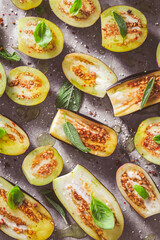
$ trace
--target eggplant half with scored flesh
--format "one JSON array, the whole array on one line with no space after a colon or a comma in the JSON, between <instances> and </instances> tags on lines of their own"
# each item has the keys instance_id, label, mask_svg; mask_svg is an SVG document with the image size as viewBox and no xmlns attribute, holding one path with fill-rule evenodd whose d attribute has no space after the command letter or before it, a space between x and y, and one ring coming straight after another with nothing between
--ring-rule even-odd
<instances>
[{"instance_id":1,"label":"eggplant half with scored flesh","mask_svg":"<svg viewBox=\"0 0 160 240\"><path fill-rule=\"evenodd\" d=\"M70 25L75 27L82 28L88 27L92 25L97 21L100 16L101 11L101 7L99 1L97 0L82 0L82 5L79 11L78 11L74 14L70 13L72 7L74 3L74 0L49 0L49 1L51 8L57 17L61 19L64 22ZM77 4L81 1L76 1L76 5Z\"/></svg>"},{"instance_id":2,"label":"eggplant half with scored flesh","mask_svg":"<svg viewBox=\"0 0 160 240\"><path fill-rule=\"evenodd\" d=\"M160 165L160 117L155 117L144 120L139 126L137 132L134 139L135 146L140 155L149 161L154 163ZM159 137L159 141L154 140L158 135Z\"/></svg>"},{"instance_id":3,"label":"eggplant half with scored flesh","mask_svg":"<svg viewBox=\"0 0 160 240\"><path fill-rule=\"evenodd\" d=\"M6 81L7 83L6 79L6 75L3 67L1 63L0 64L0 98L2 96L5 90L6 86Z\"/></svg>"},{"instance_id":4,"label":"eggplant half with scored flesh","mask_svg":"<svg viewBox=\"0 0 160 240\"><path fill-rule=\"evenodd\" d=\"M15 209L11 209L8 204L7 201L7 195L9 191L13 188L13 185L6 180L4 178L0 177L0 230L2 231L9 236L19 240L45 240L49 238L52 233L54 229L54 223L52 218L48 211L38 202L36 200L24 193L23 194L23 201L21 205Z\"/></svg>"},{"instance_id":5,"label":"eggplant half with scored flesh","mask_svg":"<svg viewBox=\"0 0 160 240\"><path fill-rule=\"evenodd\" d=\"M58 27L53 23L45 19L37 17L25 17L18 20L18 50L27 55L34 58L41 59L50 59L55 57L61 53L63 49L64 43L64 37L59 27ZM45 23L48 27L52 33L52 40L43 48L35 42L34 33L38 24L43 22L44 21L45 21Z\"/></svg>"},{"instance_id":6,"label":"eggplant half with scored flesh","mask_svg":"<svg viewBox=\"0 0 160 240\"><path fill-rule=\"evenodd\" d=\"M147 37L148 30L147 29L147 21L143 13L133 7L120 5L116 6L106 9L101 15L102 37L102 46L111 51L118 52L123 52L130 51L137 48L138 47L144 42ZM124 30L124 24L126 25L126 35L125 37L121 35L121 32L117 23L114 17L114 13L120 16L118 18L122 18L123 24L121 22L121 28L123 25L123 32ZM119 20L120 23L120 19Z\"/></svg>"},{"instance_id":7,"label":"eggplant half with scored flesh","mask_svg":"<svg viewBox=\"0 0 160 240\"><path fill-rule=\"evenodd\" d=\"M155 82L152 91L148 100L144 107L146 107L160 102L160 71L154 71L147 74L146 73L138 74L128 77L120 81L112 86L111 88L107 89L107 93L111 101L114 111L114 115L117 116L123 116L132 113L141 109L141 104L143 95L149 81L154 77L155 77Z\"/></svg>"},{"instance_id":8,"label":"eggplant half with scored flesh","mask_svg":"<svg viewBox=\"0 0 160 240\"><path fill-rule=\"evenodd\" d=\"M123 196L132 207L144 218L160 213L160 193L157 188L153 181L146 171L142 168L137 165L128 163L120 167L117 172L116 177L117 184L120 191Z\"/></svg>"},{"instance_id":9,"label":"eggplant half with scored flesh","mask_svg":"<svg viewBox=\"0 0 160 240\"><path fill-rule=\"evenodd\" d=\"M124 222L123 215L120 208L118 203L114 197L95 177L86 169L80 165L77 165L73 171L63 176L54 179L53 184L54 191L61 202L77 223L89 236L96 240L118 240L121 235L123 231L124 226ZM91 197L92 195L108 207L112 212L114 216L114 227L109 230L105 230L101 228L96 225L90 211Z\"/></svg>"},{"instance_id":10,"label":"eggplant half with scored flesh","mask_svg":"<svg viewBox=\"0 0 160 240\"><path fill-rule=\"evenodd\" d=\"M35 149L27 155L23 162L22 169L24 174L29 182L34 185L38 186L42 186L47 184L53 181L53 179L60 175L61 172L63 168L63 161L56 149L50 146L42 146Z\"/></svg>"},{"instance_id":11,"label":"eggplant half with scored flesh","mask_svg":"<svg viewBox=\"0 0 160 240\"><path fill-rule=\"evenodd\" d=\"M71 143L66 136L63 129L63 125L65 122L65 117L67 122L71 123L76 129L85 147L89 147L91 149L90 153L101 157L106 157L112 154L114 151L117 145L118 139L117 140L117 135L114 130L98 122L93 121L67 110L59 109L54 119L53 120L50 130L50 134L54 137L60 140L72 145Z\"/></svg>"},{"instance_id":12,"label":"eggplant half with scored flesh","mask_svg":"<svg viewBox=\"0 0 160 240\"><path fill-rule=\"evenodd\" d=\"M22 129L9 119L1 115L0 116L0 132L2 132L2 134L0 138L0 153L7 155L19 155L24 153L28 148L30 144L29 139L25 132Z\"/></svg>"},{"instance_id":13,"label":"eggplant half with scored flesh","mask_svg":"<svg viewBox=\"0 0 160 240\"><path fill-rule=\"evenodd\" d=\"M80 53L72 53L67 55L66 55L62 64L63 71L68 80L76 87L85 92L92 95L103 98L106 94L106 89L116 82L117 82L117 78L113 71L106 65L103 62L96 58L89 55L84 54Z\"/></svg>"}]
</instances>

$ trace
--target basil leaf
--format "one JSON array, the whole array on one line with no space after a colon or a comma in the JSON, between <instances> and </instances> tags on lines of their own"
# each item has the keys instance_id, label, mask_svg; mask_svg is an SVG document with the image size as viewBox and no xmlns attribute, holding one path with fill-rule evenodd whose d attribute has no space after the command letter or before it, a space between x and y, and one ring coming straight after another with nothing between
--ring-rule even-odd
<instances>
[{"instance_id":1,"label":"basil leaf","mask_svg":"<svg viewBox=\"0 0 160 240\"><path fill-rule=\"evenodd\" d=\"M143 94L142 100L141 103L141 109L143 109L146 103L147 102L153 88L155 81L155 77L154 77L152 78L151 78L147 85Z\"/></svg>"},{"instance_id":2,"label":"basil leaf","mask_svg":"<svg viewBox=\"0 0 160 240\"><path fill-rule=\"evenodd\" d=\"M11 209L15 209L21 205L22 205L23 201L23 197L24 197L22 192L18 186L13 187L8 193L7 196L7 203L10 208Z\"/></svg>"},{"instance_id":3,"label":"basil leaf","mask_svg":"<svg viewBox=\"0 0 160 240\"><path fill-rule=\"evenodd\" d=\"M138 194L144 199L147 199L149 196L148 192L141 186L139 185L134 185L133 187Z\"/></svg>"},{"instance_id":4,"label":"basil leaf","mask_svg":"<svg viewBox=\"0 0 160 240\"><path fill-rule=\"evenodd\" d=\"M63 125L63 130L66 136L71 143L76 147L83 152L87 153L91 151L91 149L84 146L84 145L75 127L70 123L65 120L65 123Z\"/></svg>"},{"instance_id":5,"label":"basil leaf","mask_svg":"<svg viewBox=\"0 0 160 240\"><path fill-rule=\"evenodd\" d=\"M15 61L20 61L21 59L19 55L17 54L19 53L13 52L13 54L11 54L4 48L2 48L4 47L0 45L0 57L6 59L6 60Z\"/></svg>"},{"instance_id":6,"label":"basil leaf","mask_svg":"<svg viewBox=\"0 0 160 240\"><path fill-rule=\"evenodd\" d=\"M156 136L152 139L158 144L160 144L160 134Z\"/></svg>"},{"instance_id":7,"label":"basil leaf","mask_svg":"<svg viewBox=\"0 0 160 240\"><path fill-rule=\"evenodd\" d=\"M71 8L70 9L70 14L73 15L77 15L79 12L82 6L82 0L75 0Z\"/></svg>"},{"instance_id":8,"label":"basil leaf","mask_svg":"<svg viewBox=\"0 0 160 240\"><path fill-rule=\"evenodd\" d=\"M51 41L53 38L52 33L49 27L45 24L45 20L42 21L42 22L37 25L35 30L34 33L34 38L36 43L43 48L47 46Z\"/></svg>"},{"instance_id":9,"label":"basil leaf","mask_svg":"<svg viewBox=\"0 0 160 240\"><path fill-rule=\"evenodd\" d=\"M94 221L97 226L102 229L113 229L115 225L115 220L113 212L112 212L108 206L99 200L93 197L93 192L91 195L90 211Z\"/></svg>"},{"instance_id":10,"label":"basil leaf","mask_svg":"<svg viewBox=\"0 0 160 240\"><path fill-rule=\"evenodd\" d=\"M120 33L123 38L123 43L124 41L124 39L127 34L127 27L126 23L122 17L117 13L113 11L113 15L116 22L120 31Z\"/></svg>"},{"instance_id":11,"label":"basil leaf","mask_svg":"<svg viewBox=\"0 0 160 240\"><path fill-rule=\"evenodd\" d=\"M0 128L0 138L1 138L7 134L6 130L4 128Z\"/></svg>"},{"instance_id":12,"label":"basil leaf","mask_svg":"<svg viewBox=\"0 0 160 240\"><path fill-rule=\"evenodd\" d=\"M70 110L77 112L79 109L81 105L82 97L82 92L73 86L69 81L65 81L60 89L60 90L57 97L56 102L56 107L58 108L62 108Z\"/></svg>"},{"instance_id":13,"label":"basil leaf","mask_svg":"<svg viewBox=\"0 0 160 240\"><path fill-rule=\"evenodd\" d=\"M35 8L35 13L36 11L37 15L42 15L45 11L45 7L44 9L43 4L39 5L39 6Z\"/></svg>"},{"instance_id":14,"label":"basil leaf","mask_svg":"<svg viewBox=\"0 0 160 240\"><path fill-rule=\"evenodd\" d=\"M52 191L48 189L43 189L41 192L49 203L52 205L61 216L64 220L67 225L68 223L66 217L65 211L63 209L58 203L53 200L53 191Z\"/></svg>"}]
</instances>

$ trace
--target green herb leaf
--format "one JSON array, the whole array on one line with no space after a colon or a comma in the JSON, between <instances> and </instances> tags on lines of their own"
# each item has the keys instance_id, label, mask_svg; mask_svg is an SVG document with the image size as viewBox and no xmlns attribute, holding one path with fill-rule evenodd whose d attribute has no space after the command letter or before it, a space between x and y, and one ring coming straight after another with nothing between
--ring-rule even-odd
<instances>
[{"instance_id":1,"label":"green herb leaf","mask_svg":"<svg viewBox=\"0 0 160 240\"><path fill-rule=\"evenodd\" d=\"M113 15L116 22L120 31L120 33L123 38L123 43L124 41L124 39L127 34L127 27L126 23L122 17L117 13L113 11Z\"/></svg>"},{"instance_id":2,"label":"green herb leaf","mask_svg":"<svg viewBox=\"0 0 160 240\"><path fill-rule=\"evenodd\" d=\"M37 25L35 30L34 33L34 38L36 43L43 48L45 47L51 42L52 38L53 38L52 33L49 27L45 24L45 20L42 21L42 22Z\"/></svg>"},{"instance_id":3,"label":"green herb leaf","mask_svg":"<svg viewBox=\"0 0 160 240\"><path fill-rule=\"evenodd\" d=\"M156 136L152 139L158 144L160 144L160 134Z\"/></svg>"},{"instance_id":4,"label":"green herb leaf","mask_svg":"<svg viewBox=\"0 0 160 240\"><path fill-rule=\"evenodd\" d=\"M76 129L71 123L66 121L66 120L65 118L65 123L63 125L63 130L66 136L71 143L76 147L83 152L87 153L91 151L91 149L84 146L84 145Z\"/></svg>"},{"instance_id":5,"label":"green herb leaf","mask_svg":"<svg viewBox=\"0 0 160 240\"><path fill-rule=\"evenodd\" d=\"M115 225L115 220L113 212L112 212L108 206L99 200L93 197L93 192L91 195L90 211L94 221L97 226L102 229L113 229Z\"/></svg>"},{"instance_id":6,"label":"green herb leaf","mask_svg":"<svg viewBox=\"0 0 160 240\"><path fill-rule=\"evenodd\" d=\"M6 130L4 128L0 128L0 138L1 138L7 134Z\"/></svg>"},{"instance_id":7,"label":"green herb leaf","mask_svg":"<svg viewBox=\"0 0 160 240\"><path fill-rule=\"evenodd\" d=\"M143 109L148 100L149 97L153 88L155 81L155 77L154 77L152 78L151 78L147 85L143 94L142 100L141 103L141 109Z\"/></svg>"},{"instance_id":8,"label":"green herb leaf","mask_svg":"<svg viewBox=\"0 0 160 240\"><path fill-rule=\"evenodd\" d=\"M65 211L63 209L53 198L54 198L53 191L52 191L48 189L43 189L41 192L49 203L52 205L61 216L64 220L67 225L68 223L66 217Z\"/></svg>"},{"instance_id":9,"label":"green herb leaf","mask_svg":"<svg viewBox=\"0 0 160 240\"><path fill-rule=\"evenodd\" d=\"M82 0L75 0L71 8L70 9L70 14L73 15L77 15L79 12L82 6Z\"/></svg>"},{"instance_id":10,"label":"green herb leaf","mask_svg":"<svg viewBox=\"0 0 160 240\"><path fill-rule=\"evenodd\" d=\"M17 54L19 53L13 52L15 53L11 54L4 48L2 47L4 46L0 45L0 57L6 59L6 60L15 61L20 61L21 59L19 55Z\"/></svg>"},{"instance_id":11,"label":"green herb leaf","mask_svg":"<svg viewBox=\"0 0 160 240\"><path fill-rule=\"evenodd\" d=\"M39 5L39 6L35 8L35 13L36 11L37 15L42 15L45 11L45 7L44 9L43 4Z\"/></svg>"},{"instance_id":12,"label":"green herb leaf","mask_svg":"<svg viewBox=\"0 0 160 240\"><path fill-rule=\"evenodd\" d=\"M144 199L147 199L149 196L148 192L141 186L139 185L134 185L133 187L138 194Z\"/></svg>"},{"instance_id":13,"label":"green herb leaf","mask_svg":"<svg viewBox=\"0 0 160 240\"><path fill-rule=\"evenodd\" d=\"M65 81L60 89L60 90L57 97L56 102L56 107L58 108L62 108L77 112L79 109L81 105L82 97L82 92L73 86L69 81Z\"/></svg>"},{"instance_id":14,"label":"green herb leaf","mask_svg":"<svg viewBox=\"0 0 160 240\"><path fill-rule=\"evenodd\" d=\"M15 209L21 205L22 205L23 201L23 197L24 197L22 192L18 186L13 187L8 193L7 196L7 203L10 208L11 209Z\"/></svg>"}]
</instances>

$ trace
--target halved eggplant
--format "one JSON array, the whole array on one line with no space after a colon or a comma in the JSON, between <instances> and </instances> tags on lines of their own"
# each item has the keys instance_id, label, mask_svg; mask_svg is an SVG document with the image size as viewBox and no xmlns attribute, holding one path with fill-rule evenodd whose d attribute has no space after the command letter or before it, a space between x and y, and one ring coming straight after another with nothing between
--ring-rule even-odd
<instances>
[{"instance_id":1,"label":"halved eggplant","mask_svg":"<svg viewBox=\"0 0 160 240\"><path fill-rule=\"evenodd\" d=\"M50 130L50 134L56 138L65 142L72 145L66 136L63 130L63 125L65 122L64 115L65 113L66 119L66 120L72 124L76 129L82 141L85 146L90 148L91 149L90 153L101 157L106 157L112 154L114 151L117 145L118 139L117 140L117 135L113 129L109 128L109 127L94 121L90 120L72 112L67 110L59 109L52 123Z\"/></svg>"},{"instance_id":2,"label":"halved eggplant","mask_svg":"<svg viewBox=\"0 0 160 240\"><path fill-rule=\"evenodd\" d=\"M38 186L42 186L47 184L53 181L53 179L60 175L61 172L63 168L63 161L56 149L50 146L43 146L37 148L31 152L27 155L23 162L22 169L24 174L29 182L34 185Z\"/></svg>"},{"instance_id":3,"label":"halved eggplant","mask_svg":"<svg viewBox=\"0 0 160 240\"><path fill-rule=\"evenodd\" d=\"M145 106L146 107L160 102L160 71L153 71L147 74L144 73L128 77L124 79L116 84L115 84L109 89L107 89L107 93L112 103L114 110L114 115L117 116L123 116L139 110L141 109L141 103L144 92L145 89L148 83L151 79L151 78L155 77L155 82L150 96Z\"/></svg>"},{"instance_id":4,"label":"halved eggplant","mask_svg":"<svg viewBox=\"0 0 160 240\"><path fill-rule=\"evenodd\" d=\"M111 51L118 52L123 52L130 51L137 48L138 47L144 42L147 37L148 30L147 29L147 21L144 15L138 10L132 7L128 6L118 5L120 6L116 6L106 9L101 15L102 39L102 46L106 48ZM115 12L121 16L124 20L126 22L127 28L127 34L123 40L123 38L120 33L120 32L119 28L114 18L113 12Z\"/></svg>"},{"instance_id":5,"label":"halved eggplant","mask_svg":"<svg viewBox=\"0 0 160 240\"><path fill-rule=\"evenodd\" d=\"M159 68L160 66L160 43L159 43L157 48L156 57Z\"/></svg>"},{"instance_id":6,"label":"halved eggplant","mask_svg":"<svg viewBox=\"0 0 160 240\"><path fill-rule=\"evenodd\" d=\"M48 211L38 202L36 200L24 193L23 192L24 197L22 205L15 209L14 210L10 209L7 203L7 195L9 191L13 188L13 185L6 180L4 178L0 177L0 230L1 230L9 236L20 240L45 240L49 238L49 237L52 233L54 229L54 223L52 218Z\"/></svg>"},{"instance_id":7,"label":"halved eggplant","mask_svg":"<svg viewBox=\"0 0 160 240\"><path fill-rule=\"evenodd\" d=\"M1 115L0 116L0 128L3 128L6 132L6 134L1 138L0 139L0 153L7 155L19 155L24 153L28 148L30 144L28 137L24 131L18 126L13 122L7 118Z\"/></svg>"},{"instance_id":8,"label":"halved eggplant","mask_svg":"<svg viewBox=\"0 0 160 240\"><path fill-rule=\"evenodd\" d=\"M5 90L6 86L6 75L3 67L1 63L0 64L0 98L2 96Z\"/></svg>"},{"instance_id":9,"label":"halved eggplant","mask_svg":"<svg viewBox=\"0 0 160 240\"><path fill-rule=\"evenodd\" d=\"M154 117L144 120L139 126L137 132L134 139L135 146L137 150L142 156L143 157L149 161L154 163L160 165L160 144L156 143L153 138L158 135L160 135L160 117Z\"/></svg>"},{"instance_id":10,"label":"halved eggplant","mask_svg":"<svg viewBox=\"0 0 160 240\"><path fill-rule=\"evenodd\" d=\"M160 213L160 194L157 188L151 178L145 170L138 166L134 164L127 163L120 167L117 172L116 177L117 184L120 191L123 196L134 209L144 218ZM142 198L138 193L132 186L137 185L142 187L146 190L149 195L150 196L146 199Z\"/></svg>"},{"instance_id":11,"label":"halved eggplant","mask_svg":"<svg viewBox=\"0 0 160 240\"><path fill-rule=\"evenodd\" d=\"M94 239L99 240L118 240L122 233L124 225L124 221L122 213L118 203L112 194L85 168L79 165L77 165L73 171L61 177L54 179L53 184L54 191L61 202L74 219L84 231ZM91 193L96 198L101 201L108 206L113 213L115 218L115 227L111 230L104 230L96 226L91 215L90 211Z\"/></svg>"},{"instance_id":12,"label":"halved eggplant","mask_svg":"<svg viewBox=\"0 0 160 240\"><path fill-rule=\"evenodd\" d=\"M100 17L101 9L100 5L98 0L82 0L82 6L80 10L77 15L72 15L70 14L70 10L72 6L74 1L66 0L49 0L51 8L57 17L68 24L75 27L82 28L88 27L94 24L98 19Z\"/></svg>"},{"instance_id":13,"label":"halved eggplant","mask_svg":"<svg viewBox=\"0 0 160 240\"><path fill-rule=\"evenodd\" d=\"M43 0L33 0L35 1L31 0L11 0L15 6L19 8L19 9L26 10L27 10L38 7L40 5Z\"/></svg>"},{"instance_id":14,"label":"halved eggplant","mask_svg":"<svg viewBox=\"0 0 160 240\"><path fill-rule=\"evenodd\" d=\"M24 17L26 18L19 19L18 22L18 50L27 55L34 58L41 59L48 59L53 58L60 54L62 52L64 44L64 38L63 34L59 28L53 23L45 19L46 24L50 29L52 33L53 38L49 44L45 47L43 48L36 43L34 37L34 32L36 28L37 25L44 20L44 19L36 17Z\"/></svg>"},{"instance_id":15,"label":"halved eggplant","mask_svg":"<svg viewBox=\"0 0 160 240\"><path fill-rule=\"evenodd\" d=\"M99 97L104 97L106 93L106 89L117 81L117 77L116 76L111 69L102 62L96 58L92 57L92 56L80 53L72 53L67 55L66 55L62 64L63 71L68 80L74 85L81 90L92 95Z\"/></svg>"},{"instance_id":16,"label":"halved eggplant","mask_svg":"<svg viewBox=\"0 0 160 240\"><path fill-rule=\"evenodd\" d=\"M36 105L44 101L49 91L50 85L48 80L44 74L38 70L37 69L25 66L21 66L14 69L10 71L8 78L7 88L6 89L6 93L10 99L17 103L21 105L29 106Z\"/></svg>"}]
</instances>

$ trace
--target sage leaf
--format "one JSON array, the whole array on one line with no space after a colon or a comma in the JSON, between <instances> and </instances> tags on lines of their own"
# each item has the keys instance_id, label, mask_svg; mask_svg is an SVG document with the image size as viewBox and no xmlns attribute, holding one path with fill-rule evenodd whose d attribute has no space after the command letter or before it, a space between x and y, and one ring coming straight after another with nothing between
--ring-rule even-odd
<instances>
[{"instance_id":1,"label":"sage leaf","mask_svg":"<svg viewBox=\"0 0 160 240\"><path fill-rule=\"evenodd\" d=\"M63 209L54 199L53 191L52 191L48 189L43 189L41 192L49 203L50 203L61 216L64 220L67 225L68 223L66 217L65 211Z\"/></svg>"},{"instance_id":2,"label":"sage leaf","mask_svg":"<svg viewBox=\"0 0 160 240\"><path fill-rule=\"evenodd\" d=\"M124 41L125 36L126 38L127 32L127 26L125 20L117 13L113 11L113 15L116 22L120 31L120 33L123 39L123 43Z\"/></svg>"},{"instance_id":3,"label":"sage leaf","mask_svg":"<svg viewBox=\"0 0 160 240\"><path fill-rule=\"evenodd\" d=\"M7 60L14 61L20 61L21 59L21 57L17 54L19 53L13 52L13 54L10 54L1 44L0 46L0 57Z\"/></svg>"},{"instance_id":4,"label":"sage leaf","mask_svg":"<svg viewBox=\"0 0 160 240\"><path fill-rule=\"evenodd\" d=\"M73 111L77 112L79 109L81 105L82 97L82 92L71 84L69 81L65 81L59 91L56 101L56 107L59 108L67 109Z\"/></svg>"},{"instance_id":5,"label":"sage leaf","mask_svg":"<svg viewBox=\"0 0 160 240\"><path fill-rule=\"evenodd\" d=\"M75 0L71 8L70 9L70 14L73 15L77 15L79 12L82 6L82 0Z\"/></svg>"},{"instance_id":6,"label":"sage leaf","mask_svg":"<svg viewBox=\"0 0 160 240\"><path fill-rule=\"evenodd\" d=\"M141 103L141 109L143 109L148 100L149 97L152 91L155 81L155 77L154 77L152 78L151 78L147 85L143 94L142 100Z\"/></svg>"},{"instance_id":7,"label":"sage leaf","mask_svg":"<svg viewBox=\"0 0 160 240\"><path fill-rule=\"evenodd\" d=\"M4 128L0 128L0 138L1 138L7 134L6 130Z\"/></svg>"},{"instance_id":8,"label":"sage leaf","mask_svg":"<svg viewBox=\"0 0 160 240\"><path fill-rule=\"evenodd\" d=\"M152 139L158 144L160 144L160 134L156 136Z\"/></svg>"},{"instance_id":9,"label":"sage leaf","mask_svg":"<svg viewBox=\"0 0 160 240\"><path fill-rule=\"evenodd\" d=\"M99 200L93 197L93 192L91 195L90 211L94 221L97 226L102 229L106 229L110 230L114 228L115 224L115 220L113 212L112 212L108 206Z\"/></svg>"},{"instance_id":10,"label":"sage leaf","mask_svg":"<svg viewBox=\"0 0 160 240\"><path fill-rule=\"evenodd\" d=\"M53 38L52 33L50 29L47 25L46 23L45 25L45 20L42 21L42 22L37 25L35 30L34 33L34 38L36 43L43 48L47 46L51 41Z\"/></svg>"},{"instance_id":11,"label":"sage leaf","mask_svg":"<svg viewBox=\"0 0 160 240\"><path fill-rule=\"evenodd\" d=\"M87 153L91 151L91 149L84 146L84 145L75 127L69 122L68 123L65 119L65 123L63 125L63 130L66 136L71 143L77 148L83 152Z\"/></svg>"},{"instance_id":12,"label":"sage leaf","mask_svg":"<svg viewBox=\"0 0 160 240\"><path fill-rule=\"evenodd\" d=\"M133 187L138 194L144 199L147 199L149 196L148 192L141 186L139 185L134 185Z\"/></svg>"},{"instance_id":13,"label":"sage leaf","mask_svg":"<svg viewBox=\"0 0 160 240\"><path fill-rule=\"evenodd\" d=\"M15 209L19 207L21 204L22 206L23 201L23 197L24 197L22 192L18 186L15 186L8 192L7 197L7 203L10 208L11 209Z\"/></svg>"}]
</instances>

